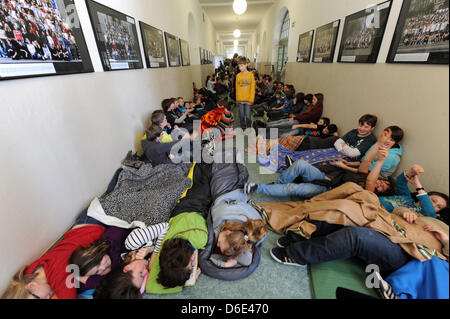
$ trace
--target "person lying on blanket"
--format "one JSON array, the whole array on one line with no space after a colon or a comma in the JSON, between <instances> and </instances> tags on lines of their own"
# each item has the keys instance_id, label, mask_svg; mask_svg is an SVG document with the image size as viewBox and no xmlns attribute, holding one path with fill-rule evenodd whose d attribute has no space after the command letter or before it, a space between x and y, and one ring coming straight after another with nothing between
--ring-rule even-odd
<instances>
[{"instance_id":1,"label":"person lying on blanket","mask_svg":"<svg viewBox=\"0 0 450 319\"><path fill-rule=\"evenodd\" d=\"M116 227L114 226L108 227L102 237L86 247L80 247L75 250L70 257L69 264L78 266L79 272L75 279L79 282L78 291L79 294L92 289L96 289L103 277L116 269L116 268L121 267L125 273L130 273L133 283L136 288L141 288L143 282L139 273L134 271L136 267L134 263L135 260L144 260L149 253L159 251L160 244L169 227L169 223L163 223L143 228L137 228L133 230ZM122 266L122 260L121 255L126 251L130 251L133 258L126 261L128 265ZM125 243L125 250L122 249ZM141 261L135 263L142 263Z\"/></svg>"},{"instance_id":2,"label":"person lying on blanket","mask_svg":"<svg viewBox=\"0 0 450 319\"><path fill-rule=\"evenodd\" d=\"M333 190L302 202L261 203L255 204L271 229L280 234L288 234L278 240L278 247L271 250L271 256L275 261L283 264L303 267L309 264L318 264L330 261L355 257L362 259L365 263L377 265L382 273L386 274L396 270L413 259L424 261L437 257L443 260L448 260L448 226L434 218L420 216L413 212L403 208L397 208L392 214L383 209L376 195L362 188L354 183L347 183ZM439 227L442 231L446 232L446 236L440 236L435 227Z\"/></svg>"},{"instance_id":3,"label":"person lying on blanket","mask_svg":"<svg viewBox=\"0 0 450 319\"><path fill-rule=\"evenodd\" d=\"M9 285L2 296L3 299L77 299L77 292L75 279L72 273L67 271L69 258L74 250L81 246L87 246L102 236L106 228L99 225L92 225L84 224L74 226L71 230L66 233L61 241L41 257L29 265L21 268L13 277Z\"/></svg>"},{"instance_id":4,"label":"person lying on blanket","mask_svg":"<svg viewBox=\"0 0 450 319\"><path fill-rule=\"evenodd\" d=\"M267 231L266 226L256 210L252 206L248 204L248 196L244 194L241 188L232 192L223 195L216 200L211 210L211 215L213 223L215 248L213 250L210 260L219 267L227 268L244 266L248 266L252 263L253 257L252 246L262 240L265 236Z\"/></svg>"},{"instance_id":5,"label":"person lying on blanket","mask_svg":"<svg viewBox=\"0 0 450 319\"><path fill-rule=\"evenodd\" d=\"M395 189L395 184L392 179L378 178L383 169L384 162L388 155L389 149L396 143L391 137L390 131L383 131L379 136L377 142L365 158L357 172L352 172L341 168L336 164L321 166L316 167L302 160L297 161L286 170L281 173L275 184L263 184L247 183L244 189L247 194L256 193L261 193L273 196L299 196L303 198L310 198L348 182L355 182L370 191L380 195L388 195L393 193ZM378 160L369 173L369 170L376 156L378 156Z\"/></svg>"}]
</instances>

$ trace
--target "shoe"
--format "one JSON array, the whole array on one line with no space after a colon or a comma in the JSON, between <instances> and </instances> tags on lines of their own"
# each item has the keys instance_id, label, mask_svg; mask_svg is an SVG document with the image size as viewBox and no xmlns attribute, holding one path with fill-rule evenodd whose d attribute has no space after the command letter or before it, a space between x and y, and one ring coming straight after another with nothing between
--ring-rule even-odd
<instances>
[{"instance_id":1,"label":"shoe","mask_svg":"<svg viewBox=\"0 0 450 319\"><path fill-rule=\"evenodd\" d=\"M277 241L277 246L280 248L284 248L288 247L291 243L291 241L288 236L284 236L280 237Z\"/></svg>"},{"instance_id":2,"label":"shoe","mask_svg":"<svg viewBox=\"0 0 450 319\"><path fill-rule=\"evenodd\" d=\"M289 156L285 156L285 161L287 168L291 167L293 164L292 158Z\"/></svg>"},{"instance_id":3,"label":"shoe","mask_svg":"<svg viewBox=\"0 0 450 319\"><path fill-rule=\"evenodd\" d=\"M267 112L264 112L263 118L267 123L269 120L269 119L267 115Z\"/></svg>"},{"instance_id":4,"label":"shoe","mask_svg":"<svg viewBox=\"0 0 450 319\"><path fill-rule=\"evenodd\" d=\"M274 248L270 250L270 254L275 261L282 264L287 265L301 267L306 267L306 265L296 263L287 255L286 250L285 248Z\"/></svg>"},{"instance_id":5,"label":"shoe","mask_svg":"<svg viewBox=\"0 0 450 319\"><path fill-rule=\"evenodd\" d=\"M256 121L258 127L266 128L267 127L266 123L259 120Z\"/></svg>"},{"instance_id":6,"label":"shoe","mask_svg":"<svg viewBox=\"0 0 450 319\"><path fill-rule=\"evenodd\" d=\"M254 183L246 183L244 187L244 193L248 195L252 193L255 193L257 191L258 185Z\"/></svg>"}]
</instances>

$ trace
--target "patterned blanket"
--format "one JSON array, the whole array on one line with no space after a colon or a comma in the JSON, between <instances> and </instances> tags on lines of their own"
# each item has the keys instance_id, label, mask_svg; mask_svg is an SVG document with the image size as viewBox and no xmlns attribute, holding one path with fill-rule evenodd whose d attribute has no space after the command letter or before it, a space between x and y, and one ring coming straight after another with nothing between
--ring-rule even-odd
<instances>
[{"instance_id":1,"label":"patterned blanket","mask_svg":"<svg viewBox=\"0 0 450 319\"><path fill-rule=\"evenodd\" d=\"M271 150L268 155L258 155L258 163L263 166L275 172L279 173L287 169L286 156L292 157L293 162L299 160L303 160L313 165L316 164L324 164L341 159L350 160L348 161L352 160L339 152L334 148L324 149L310 150L299 152L294 152L285 147L281 145L275 145Z\"/></svg>"}]
</instances>

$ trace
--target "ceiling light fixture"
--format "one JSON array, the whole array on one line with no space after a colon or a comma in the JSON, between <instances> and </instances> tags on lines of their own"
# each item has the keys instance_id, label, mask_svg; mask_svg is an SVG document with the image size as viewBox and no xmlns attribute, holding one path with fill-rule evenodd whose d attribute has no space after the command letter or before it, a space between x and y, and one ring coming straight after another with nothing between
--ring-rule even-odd
<instances>
[{"instance_id":1,"label":"ceiling light fixture","mask_svg":"<svg viewBox=\"0 0 450 319\"><path fill-rule=\"evenodd\" d=\"M241 35L241 31L239 29L235 29L237 30L234 30L233 34L235 38L239 38Z\"/></svg>"},{"instance_id":2,"label":"ceiling light fixture","mask_svg":"<svg viewBox=\"0 0 450 319\"><path fill-rule=\"evenodd\" d=\"M247 4L246 0L234 0L233 7L234 12L238 15L240 15L244 14L247 10Z\"/></svg>"}]
</instances>

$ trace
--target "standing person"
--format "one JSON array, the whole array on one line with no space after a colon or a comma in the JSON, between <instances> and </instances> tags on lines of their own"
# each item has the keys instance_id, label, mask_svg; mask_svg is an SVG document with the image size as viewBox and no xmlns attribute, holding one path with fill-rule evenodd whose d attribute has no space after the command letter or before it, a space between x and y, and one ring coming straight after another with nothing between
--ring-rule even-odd
<instances>
[{"instance_id":1,"label":"standing person","mask_svg":"<svg viewBox=\"0 0 450 319\"><path fill-rule=\"evenodd\" d=\"M256 88L255 79L253 73L248 71L248 59L244 57L240 57L238 61L238 65L240 72L236 78L236 101L239 106L240 114L240 120L242 129L246 129L247 127L251 127L251 106L253 105L255 98L255 92Z\"/></svg>"}]
</instances>

